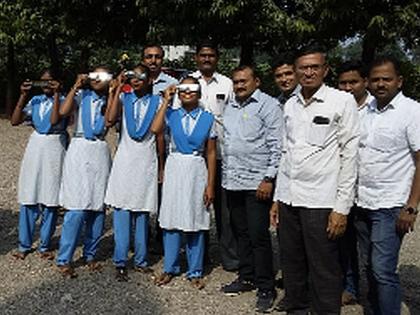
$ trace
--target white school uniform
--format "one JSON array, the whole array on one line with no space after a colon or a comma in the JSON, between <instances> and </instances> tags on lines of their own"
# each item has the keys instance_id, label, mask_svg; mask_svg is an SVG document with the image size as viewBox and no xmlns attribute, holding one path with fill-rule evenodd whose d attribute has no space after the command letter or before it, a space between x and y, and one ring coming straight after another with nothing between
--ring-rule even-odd
<instances>
[{"instance_id":1,"label":"white school uniform","mask_svg":"<svg viewBox=\"0 0 420 315\"><path fill-rule=\"evenodd\" d=\"M62 168L67 144L66 121L62 120L57 125L53 126L48 134L41 134L35 129L31 135L28 142L21 165L18 183L18 203L26 205L41 204L51 208L59 205L59 190L62 174ZM53 99L49 98L40 104L40 116L42 120L45 114L53 105ZM25 107L23 111L27 117L27 121L32 122L32 98ZM62 97L61 101L65 100Z\"/></svg>"},{"instance_id":2,"label":"white school uniform","mask_svg":"<svg viewBox=\"0 0 420 315\"><path fill-rule=\"evenodd\" d=\"M157 187L158 165L156 150L156 146L155 135L148 130L143 139L139 141L132 139L128 133L126 123L123 105L122 125L119 143L117 151L115 155L106 193L105 203L115 208L128 209L134 211L144 211L154 213L157 211L158 194ZM139 98L136 102L136 110L140 111L140 122L141 124L148 109L149 104L141 104Z\"/></svg>"},{"instance_id":3,"label":"white school uniform","mask_svg":"<svg viewBox=\"0 0 420 315\"><path fill-rule=\"evenodd\" d=\"M99 211L103 210L104 200L111 164L110 150L106 142L102 137L91 140L84 138L83 133L81 102L81 91L74 97L77 107L75 114L75 123L74 135L70 143L63 166L63 177L60 192L60 203L64 208L72 210L94 210ZM96 101L92 100L91 103L92 124L94 121L93 117L97 106L101 106L103 101Z\"/></svg>"},{"instance_id":4,"label":"white school uniform","mask_svg":"<svg viewBox=\"0 0 420 315\"><path fill-rule=\"evenodd\" d=\"M203 230L208 230L210 225L210 218L209 209L204 206L204 194L207 183L207 178L208 174L205 160L203 156L205 140L197 154L185 154L178 152L172 135L171 133L170 153L167 159L165 167L164 180L162 190L162 200L159 215L159 220L160 226L164 229L170 230L174 229L189 232L193 232ZM190 129L186 134L191 134L196 126L199 116L190 124ZM208 138L217 138L214 124L214 122ZM185 131L185 121L183 118L182 123ZM205 110L200 108L201 112Z\"/></svg>"}]
</instances>

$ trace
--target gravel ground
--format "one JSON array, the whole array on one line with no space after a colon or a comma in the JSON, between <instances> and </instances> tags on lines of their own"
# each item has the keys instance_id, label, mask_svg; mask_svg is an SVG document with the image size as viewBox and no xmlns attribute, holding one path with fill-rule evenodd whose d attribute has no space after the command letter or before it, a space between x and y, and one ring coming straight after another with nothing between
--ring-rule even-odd
<instances>
[{"instance_id":1,"label":"gravel ground","mask_svg":"<svg viewBox=\"0 0 420 315\"><path fill-rule=\"evenodd\" d=\"M227 297L220 293L221 285L234 279L236 274L224 272L218 264L217 244L211 242L210 252L214 264L207 270L205 290L199 291L192 288L182 275L166 287L160 288L153 285L149 276L130 271L130 281L126 283L119 283L114 280L114 270L111 259L113 244L110 215L107 216L106 231L100 249L99 258L105 266L102 273L92 274L83 266L77 267L78 279L64 280L56 270L53 263L41 260L36 253L31 254L23 261L15 261L11 256L17 245L18 206L16 200L16 186L20 163L28 137L32 131L30 127L18 127L12 128L8 120L0 120L0 170L1 176L0 187L0 314L115 314L249 314L254 314L255 294L249 293L234 297ZM399 269L404 290L405 314L420 314L420 232L406 236L402 249ZM343 308L343 314L362 314L362 308L357 305ZM153 269L160 270L162 266L161 259L152 256ZM62 220L60 216L54 240L55 247L57 246ZM115 144L115 134L111 133L109 136L111 144ZM80 256L80 248L76 254L76 258ZM417 229L420 230L420 223L417 221ZM279 298L284 294L279 290Z\"/></svg>"}]
</instances>

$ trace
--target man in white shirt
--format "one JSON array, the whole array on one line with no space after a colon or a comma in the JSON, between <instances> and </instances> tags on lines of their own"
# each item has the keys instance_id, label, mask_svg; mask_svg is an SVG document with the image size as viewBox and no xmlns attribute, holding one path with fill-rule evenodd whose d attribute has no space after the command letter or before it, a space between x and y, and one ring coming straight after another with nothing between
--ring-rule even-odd
<instances>
[{"instance_id":1,"label":"man in white shirt","mask_svg":"<svg viewBox=\"0 0 420 315\"><path fill-rule=\"evenodd\" d=\"M231 99L233 95L233 84L231 79L217 72L217 66L219 58L219 51L217 45L211 41L206 40L197 45L195 59L198 70L192 73L192 76L198 79L201 87L201 97L200 101L204 107L206 109L214 114L216 122L215 128L217 133L217 159L216 182L216 195L214 205L217 232L223 269L230 271L238 270L239 259L237 252L237 242L233 235L229 214L225 202L221 185L221 164L223 137L223 114L225 107Z\"/></svg>"},{"instance_id":2,"label":"man in white shirt","mask_svg":"<svg viewBox=\"0 0 420 315\"><path fill-rule=\"evenodd\" d=\"M359 136L359 120L356 103L352 95L326 86L323 82L328 72L325 53L319 48L313 47L300 51L295 61L295 67L299 82L302 88L300 92L290 98L286 103L284 109L285 132L283 151L278 172L274 202L271 211L271 221L273 225L279 224L283 261L283 274L285 290L285 310L291 314L306 314L310 311L316 314L340 314L342 285L342 276L338 253L338 238L344 233L348 214L354 200L354 187L356 179L356 161Z\"/></svg>"},{"instance_id":3,"label":"man in white shirt","mask_svg":"<svg viewBox=\"0 0 420 315\"><path fill-rule=\"evenodd\" d=\"M420 196L420 104L404 95L401 91L403 81L398 61L390 57L380 57L372 63L369 72L369 89L375 98L361 115L361 133L359 149L357 199L358 211L355 212L355 221L358 237L362 267L367 271L369 290L368 298L369 304L375 314L389 315L400 314L401 302L401 288L397 271L399 252L403 235L413 229L417 213L417 207Z\"/></svg>"},{"instance_id":4,"label":"man in white shirt","mask_svg":"<svg viewBox=\"0 0 420 315\"><path fill-rule=\"evenodd\" d=\"M359 275L358 262L357 239L354 223L354 216L355 208L353 207L350 212L348 218L347 227L344 235L340 240L340 259L343 270L343 284L344 288L341 299L342 305L354 304L357 300L359 293ZM338 89L353 94L357 103L359 114L363 112L368 104L374 99L367 89L368 84L366 68L360 61L350 60L341 64L337 69L338 81Z\"/></svg>"}]
</instances>

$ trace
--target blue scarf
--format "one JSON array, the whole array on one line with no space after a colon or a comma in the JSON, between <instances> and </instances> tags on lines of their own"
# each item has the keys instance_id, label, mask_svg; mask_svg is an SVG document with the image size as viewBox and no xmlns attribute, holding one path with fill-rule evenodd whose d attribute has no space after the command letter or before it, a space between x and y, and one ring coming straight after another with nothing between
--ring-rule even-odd
<instances>
[{"instance_id":1,"label":"blue scarf","mask_svg":"<svg viewBox=\"0 0 420 315\"><path fill-rule=\"evenodd\" d=\"M214 116L210 113L206 111L203 111L200 116L191 135L187 136L183 128L181 120L182 116L179 109L175 110L169 109L167 115L168 125L171 130L176 147L178 151L184 154L193 154L194 151L198 151L204 142L208 139L209 133L213 124L214 120Z\"/></svg>"},{"instance_id":2,"label":"blue scarf","mask_svg":"<svg viewBox=\"0 0 420 315\"><path fill-rule=\"evenodd\" d=\"M148 107L145 115L141 125L137 129L137 122L134 116L134 108L136 99L136 95L132 92L130 93L125 93L123 99L126 127L127 127L127 131L130 137L135 140L141 140L145 135L147 133L154 118L159 104L160 97L157 95L145 95L142 99L143 101L148 102Z\"/></svg>"},{"instance_id":3,"label":"blue scarf","mask_svg":"<svg viewBox=\"0 0 420 315\"><path fill-rule=\"evenodd\" d=\"M95 95L98 99L98 95L94 91L88 90L82 90L82 124L85 138L91 140L95 140L99 136L103 134L105 129L105 116L101 113L102 109L106 104L106 102L97 108L94 119L94 127L92 128L91 114L92 104L92 99Z\"/></svg>"},{"instance_id":4,"label":"blue scarf","mask_svg":"<svg viewBox=\"0 0 420 315\"><path fill-rule=\"evenodd\" d=\"M32 119L34 126L38 133L43 134L48 134L51 128L51 123L50 119L52 110L52 106L46 111L42 119L40 115L40 110L41 104L49 99L46 95L37 95L31 100L32 110Z\"/></svg>"}]
</instances>

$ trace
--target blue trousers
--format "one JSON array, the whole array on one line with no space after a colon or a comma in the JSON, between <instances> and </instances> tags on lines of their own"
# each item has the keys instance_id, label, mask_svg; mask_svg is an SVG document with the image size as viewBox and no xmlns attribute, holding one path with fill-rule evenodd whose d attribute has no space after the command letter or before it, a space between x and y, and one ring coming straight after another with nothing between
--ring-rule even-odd
<instances>
[{"instance_id":1,"label":"blue trousers","mask_svg":"<svg viewBox=\"0 0 420 315\"><path fill-rule=\"evenodd\" d=\"M83 257L87 262L94 260L103 231L105 219L105 211L77 210L68 210L65 215L63 224L57 261L57 265L67 265L71 263L83 227L85 226L83 244L84 244L83 251Z\"/></svg>"},{"instance_id":2,"label":"blue trousers","mask_svg":"<svg viewBox=\"0 0 420 315\"><path fill-rule=\"evenodd\" d=\"M374 210L364 209L359 209L355 213L355 223L358 235L359 249L360 247L361 270L366 272L369 287L368 298L369 306L375 315L399 315L401 306L401 287L397 270L399 252L402 241L402 236L396 231L396 224L401 208L396 207L394 208Z\"/></svg>"},{"instance_id":3,"label":"blue trousers","mask_svg":"<svg viewBox=\"0 0 420 315\"><path fill-rule=\"evenodd\" d=\"M203 273L203 263L205 244L205 235L204 231L190 232L185 232L178 230L165 230L164 228L163 233L164 255L164 272L174 274L180 274L180 267L179 256L183 235L186 235L186 253L188 265L188 269L186 274L188 279L202 277Z\"/></svg>"},{"instance_id":4,"label":"blue trousers","mask_svg":"<svg viewBox=\"0 0 420 315\"><path fill-rule=\"evenodd\" d=\"M148 264L148 259L147 255L148 251L147 247L148 233L149 213L145 212L135 212L128 210L115 208L113 214L114 241L115 243L113 259L114 263L117 267L125 267L127 263L130 244L131 223L133 223L135 231L134 238L134 248L135 252L134 257L134 265L141 267L146 267Z\"/></svg>"},{"instance_id":5,"label":"blue trousers","mask_svg":"<svg viewBox=\"0 0 420 315\"><path fill-rule=\"evenodd\" d=\"M357 239L357 235L355 226L354 221L354 213L357 208L353 207L347 219L347 227L345 233L339 240L339 245L340 263L342 268L343 276L344 276L343 281L344 290L352 294L357 298L359 294L359 277L358 260Z\"/></svg>"},{"instance_id":6,"label":"blue trousers","mask_svg":"<svg viewBox=\"0 0 420 315\"><path fill-rule=\"evenodd\" d=\"M38 204L34 205L20 205L19 222L19 252L27 252L31 251L36 222L41 215L40 236L39 252L44 252L49 250L50 248L51 239L55 231L57 218L57 213L58 207L48 207Z\"/></svg>"}]
</instances>

